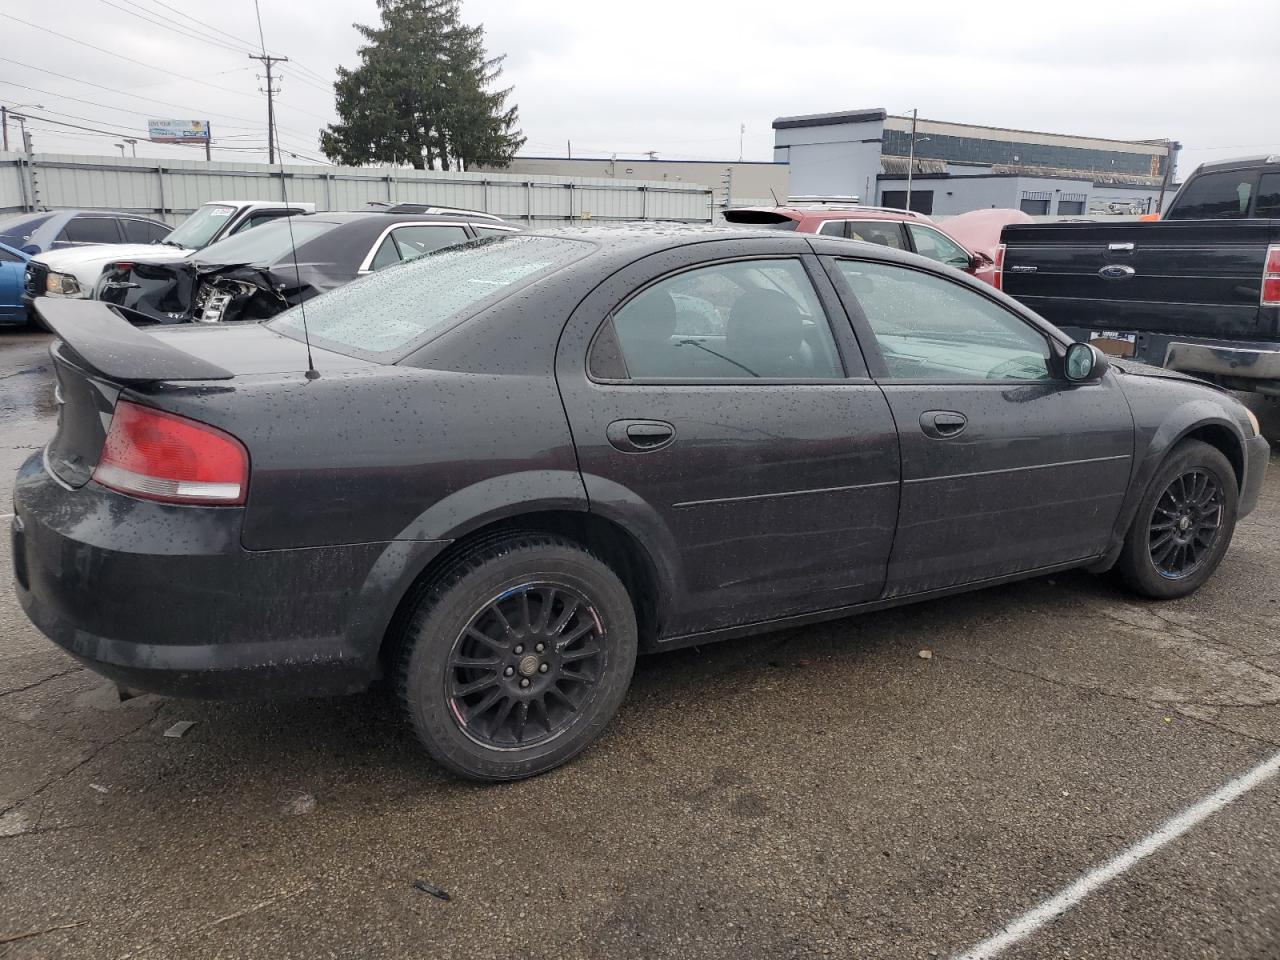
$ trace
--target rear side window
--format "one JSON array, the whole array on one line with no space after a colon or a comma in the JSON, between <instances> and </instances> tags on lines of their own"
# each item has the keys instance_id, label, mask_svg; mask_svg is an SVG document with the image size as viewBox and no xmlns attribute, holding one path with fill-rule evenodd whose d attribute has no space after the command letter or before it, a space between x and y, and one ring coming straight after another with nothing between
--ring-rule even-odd
<instances>
[{"instance_id":1,"label":"rear side window","mask_svg":"<svg viewBox=\"0 0 1280 960\"><path fill-rule=\"evenodd\" d=\"M1194 178L1186 188L1166 218L1171 220L1234 219L1247 217L1254 187L1255 170L1204 174Z\"/></svg>"},{"instance_id":2,"label":"rear side window","mask_svg":"<svg viewBox=\"0 0 1280 960\"><path fill-rule=\"evenodd\" d=\"M398 354L444 330L452 320L482 301L511 293L539 277L593 251L593 244L565 238L512 235L479 240L458 248L447 248L371 274L305 303L307 325L312 340L320 345L359 356L383 357ZM299 340L303 338L302 312L294 307L268 323L270 328ZM271 230L271 224L253 232Z\"/></svg>"},{"instance_id":3,"label":"rear side window","mask_svg":"<svg viewBox=\"0 0 1280 960\"><path fill-rule=\"evenodd\" d=\"M102 243L119 243L121 239L115 218L78 216L70 220L59 235L58 239L66 242L91 244Z\"/></svg>"},{"instance_id":4,"label":"rear side window","mask_svg":"<svg viewBox=\"0 0 1280 960\"><path fill-rule=\"evenodd\" d=\"M872 243L897 249L905 249L906 245L901 227L897 222L859 221L853 221L848 224L847 236L852 239Z\"/></svg>"},{"instance_id":5,"label":"rear side window","mask_svg":"<svg viewBox=\"0 0 1280 960\"><path fill-rule=\"evenodd\" d=\"M840 378L844 376L829 324L804 267L797 259L724 262L686 271L648 286L614 313L611 331L631 379L739 380L754 378L801 380ZM597 375L608 376L609 360L593 351L591 368ZM608 337L597 338L597 348L607 353L615 342Z\"/></svg>"},{"instance_id":6,"label":"rear side window","mask_svg":"<svg viewBox=\"0 0 1280 960\"><path fill-rule=\"evenodd\" d=\"M1266 218L1280 218L1280 172L1262 174L1259 181L1256 205L1256 216Z\"/></svg>"},{"instance_id":7,"label":"rear side window","mask_svg":"<svg viewBox=\"0 0 1280 960\"><path fill-rule=\"evenodd\" d=\"M818 231L820 235L839 237L847 237L847 223L843 221L828 221L823 223Z\"/></svg>"},{"instance_id":8,"label":"rear side window","mask_svg":"<svg viewBox=\"0 0 1280 960\"><path fill-rule=\"evenodd\" d=\"M411 260L445 247L465 242L470 237L462 226L430 225L416 225L397 228L392 232L402 260Z\"/></svg>"},{"instance_id":9,"label":"rear side window","mask_svg":"<svg viewBox=\"0 0 1280 960\"><path fill-rule=\"evenodd\" d=\"M124 231L126 242L144 244L157 242L169 233L170 229L167 225L158 224L148 221L133 219L125 219L121 221Z\"/></svg>"}]
</instances>

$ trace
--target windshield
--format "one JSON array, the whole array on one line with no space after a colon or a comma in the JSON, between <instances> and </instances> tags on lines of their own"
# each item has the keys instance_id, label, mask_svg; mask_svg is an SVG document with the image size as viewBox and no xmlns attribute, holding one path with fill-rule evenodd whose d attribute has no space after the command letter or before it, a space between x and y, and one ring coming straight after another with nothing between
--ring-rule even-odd
<instances>
[{"instance_id":1,"label":"windshield","mask_svg":"<svg viewBox=\"0 0 1280 960\"><path fill-rule=\"evenodd\" d=\"M335 222L296 218L281 218L227 238L209 246L192 259L203 265L261 264L272 265L290 254L294 248L338 226Z\"/></svg>"},{"instance_id":2,"label":"windshield","mask_svg":"<svg viewBox=\"0 0 1280 960\"><path fill-rule=\"evenodd\" d=\"M29 242L29 237L46 222L51 218L53 214L42 214L16 217L0 220L0 242L16 249L20 249Z\"/></svg>"},{"instance_id":3,"label":"windshield","mask_svg":"<svg viewBox=\"0 0 1280 960\"><path fill-rule=\"evenodd\" d=\"M208 245L213 238L235 212L235 206L216 204L205 204L169 233L162 242L190 249L202 249Z\"/></svg>"},{"instance_id":4,"label":"windshield","mask_svg":"<svg viewBox=\"0 0 1280 960\"><path fill-rule=\"evenodd\" d=\"M590 244L571 239L528 236L492 237L444 249L387 268L316 298L305 305L310 340L340 350L361 354L390 355L444 328L449 320L480 301L510 292L530 282L535 275L558 267L590 251ZM295 307L268 323L271 328L299 339L303 336L301 311Z\"/></svg>"}]
</instances>

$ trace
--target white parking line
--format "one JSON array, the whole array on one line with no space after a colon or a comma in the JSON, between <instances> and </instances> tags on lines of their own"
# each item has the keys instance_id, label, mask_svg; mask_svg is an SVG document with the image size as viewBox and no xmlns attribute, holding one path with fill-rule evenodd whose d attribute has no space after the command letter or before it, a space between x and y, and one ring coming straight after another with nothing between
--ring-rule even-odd
<instances>
[{"instance_id":1,"label":"white parking line","mask_svg":"<svg viewBox=\"0 0 1280 960\"><path fill-rule=\"evenodd\" d=\"M1068 910L1097 889L1124 873L1146 857L1172 842L1196 825L1240 797L1280 773L1280 752L1224 786L1219 790L1166 822L1155 831L1108 862L1094 869L1062 891L1011 922L999 933L956 956L953 960L990 960Z\"/></svg>"}]
</instances>

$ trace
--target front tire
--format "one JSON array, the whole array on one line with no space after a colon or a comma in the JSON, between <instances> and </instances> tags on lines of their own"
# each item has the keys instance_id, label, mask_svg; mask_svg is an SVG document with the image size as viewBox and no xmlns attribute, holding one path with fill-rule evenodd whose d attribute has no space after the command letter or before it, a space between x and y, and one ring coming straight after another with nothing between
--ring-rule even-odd
<instances>
[{"instance_id":1,"label":"front tire","mask_svg":"<svg viewBox=\"0 0 1280 960\"><path fill-rule=\"evenodd\" d=\"M1230 462L1219 450L1201 441L1187 440L1177 445L1157 471L1139 505L1115 569L1133 592L1154 599L1167 600L1185 596L1200 588L1216 570L1231 541L1238 512L1238 481Z\"/></svg>"},{"instance_id":2,"label":"front tire","mask_svg":"<svg viewBox=\"0 0 1280 960\"><path fill-rule=\"evenodd\" d=\"M435 760L457 774L484 781L514 780L542 773L570 760L595 739L616 712L629 685L636 657L637 631L634 607L624 585L606 564L573 541L558 536L530 533L488 542L454 560L427 589L408 618L398 647L397 690L403 707L420 741Z\"/></svg>"}]
</instances>

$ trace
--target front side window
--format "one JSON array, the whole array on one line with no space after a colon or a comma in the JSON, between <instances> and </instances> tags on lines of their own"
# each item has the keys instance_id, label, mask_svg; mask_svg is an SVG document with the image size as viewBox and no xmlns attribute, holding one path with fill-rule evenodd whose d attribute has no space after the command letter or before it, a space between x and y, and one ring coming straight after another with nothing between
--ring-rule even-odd
<instances>
[{"instance_id":1,"label":"front side window","mask_svg":"<svg viewBox=\"0 0 1280 960\"><path fill-rule=\"evenodd\" d=\"M1247 217L1253 190L1254 171L1238 171L1204 174L1194 178L1185 189L1165 219L1176 220L1234 219Z\"/></svg>"},{"instance_id":2,"label":"front side window","mask_svg":"<svg viewBox=\"0 0 1280 960\"><path fill-rule=\"evenodd\" d=\"M132 219L125 219L121 221L124 231L126 242L144 244L157 242L170 232L167 226L144 220Z\"/></svg>"},{"instance_id":3,"label":"front side window","mask_svg":"<svg viewBox=\"0 0 1280 960\"><path fill-rule=\"evenodd\" d=\"M968 268L970 264L970 256L960 245L936 230L914 223L908 225L917 253L938 262L962 269Z\"/></svg>"},{"instance_id":4,"label":"front side window","mask_svg":"<svg viewBox=\"0 0 1280 960\"><path fill-rule=\"evenodd\" d=\"M120 235L115 218L78 216L71 219L64 228L58 239L69 243L86 244L97 244L101 243L112 244L120 242Z\"/></svg>"},{"instance_id":5,"label":"front side window","mask_svg":"<svg viewBox=\"0 0 1280 960\"><path fill-rule=\"evenodd\" d=\"M1008 310L967 287L919 270L862 261L840 260L838 267L864 314L884 358L889 379L920 380L950 383L991 380L1044 380L1051 379L1049 343L1040 332Z\"/></svg>"},{"instance_id":6,"label":"front side window","mask_svg":"<svg viewBox=\"0 0 1280 960\"><path fill-rule=\"evenodd\" d=\"M764 259L720 263L686 271L646 287L615 312L612 331L631 379L669 378L703 380L738 380L754 378L811 379L840 378L844 375L828 321L801 261L793 259Z\"/></svg>"}]
</instances>

